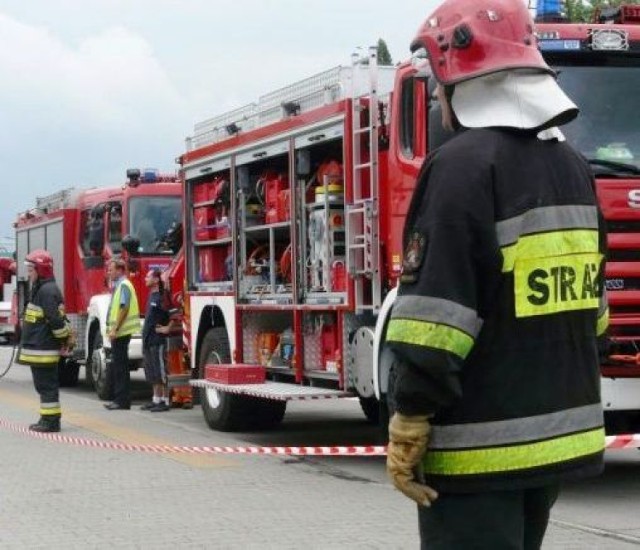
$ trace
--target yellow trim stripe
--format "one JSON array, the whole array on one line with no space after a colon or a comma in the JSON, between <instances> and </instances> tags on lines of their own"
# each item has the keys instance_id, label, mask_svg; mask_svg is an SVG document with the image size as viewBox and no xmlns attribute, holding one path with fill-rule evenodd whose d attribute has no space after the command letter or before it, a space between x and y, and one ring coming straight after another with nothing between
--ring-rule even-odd
<instances>
[{"instance_id":1,"label":"yellow trim stripe","mask_svg":"<svg viewBox=\"0 0 640 550\"><path fill-rule=\"evenodd\" d=\"M32 355L21 353L18 360L28 363L40 364L45 365L54 365L58 364L60 355L52 355L45 356L41 355Z\"/></svg>"},{"instance_id":2,"label":"yellow trim stripe","mask_svg":"<svg viewBox=\"0 0 640 550\"><path fill-rule=\"evenodd\" d=\"M428 451L423 462L424 472L428 474L441 475L466 475L505 472L509 472L560 463L597 453L604 450L605 440L604 428L599 428L589 431L534 443L502 447L470 450L442 451Z\"/></svg>"},{"instance_id":3,"label":"yellow trim stripe","mask_svg":"<svg viewBox=\"0 0 640 550\"><path fill-rule=\"evenodd\" d=\"M58 408L48 408L46 409L40 408L40 413L42 416L61 415L62 412L60 407L56 407Z\"/></svg>"},{"instance_id":4,"label":"yellow trim stripe","mask_svg":"<svg viewBox=\"0 0 640 550\"><path fill-rule=\"evenodd\" d=\"M387 341L434 348L450 352L464 359L471 350L474 344L474 339L467 334L455 328L445 325L421 321L402 319L390 319L387 331Z\"/></svg>"},{"instance_id":5,"label":"yellow trim stripe","mask_svg":"<svg viewBox=\"0 0 640 550\"><path fill-rule=\"evenodd\" d=\"M515 263L518 259L525 259L583 253L598 253L598 230L564 230L523 236L514 244L502 248L503 262L502 272L507 273L513 271Z\"/></svg>"},{"instance_id":6,"label":"yellow trim stripe","mask_svg":"<svg viewBox=\"0 0 640 550\"><path fill-rule=\"evenodd\" d=\"M609 324L609 308L607 308L602 315L600 315L597 321L596 332L597 336L601 336L604 335L608 328Z\"/></svg>"},{"instance_id":7,"label":"yellow trim stripe","mask_svg":"<svg viewBox=\"0 0 640 550\"><path fill-rule=\"evenodd\" d=\"M66 338L70 333L69 327L65 325L64 327L60 329L52 330L52 333L54 337L59 339L64 338Z\"/></svg>"}]
</instances>

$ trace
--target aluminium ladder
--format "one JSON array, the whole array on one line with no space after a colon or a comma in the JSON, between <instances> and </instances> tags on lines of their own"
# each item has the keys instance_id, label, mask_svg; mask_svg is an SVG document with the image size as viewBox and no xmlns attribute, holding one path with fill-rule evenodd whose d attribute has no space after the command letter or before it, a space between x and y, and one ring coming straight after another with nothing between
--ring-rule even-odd
<instances>
[{"instance_id":1,"label":"aluminium ladder","mask_svg":"<svg viewBox=\"0 0 640 550\"><path fill-rule=\"evenodd\" d=\"M377 47L369 47L368 56L352 55L353 71L353 91L351 100L352 136L352 149L353 155L351 185L351 199L346 209L347 270L354 279L354 296L356 313L368 311L375 313L380 309L382 297L380 255L378 188L379 184L378 155L379 132ZM358 80L358 71L368 71L368 91L363 95L357 95L355 84ZM368 117L363 115L368 108Z\"/></svg>"}]
</instances>

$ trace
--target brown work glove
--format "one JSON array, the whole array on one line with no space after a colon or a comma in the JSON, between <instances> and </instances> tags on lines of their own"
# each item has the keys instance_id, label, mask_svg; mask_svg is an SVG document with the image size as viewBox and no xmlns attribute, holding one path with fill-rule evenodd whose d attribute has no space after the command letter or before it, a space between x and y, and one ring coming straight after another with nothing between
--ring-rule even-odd
<instances>
[{"instance_id":1,"label":"brown work glove","mask_svg":"<svg viewBox=\"0 0 640 550\"><path fill-rule=\"evenodd\" d=\"M416 482L414 472L419 466L427 448L428 438L430 427L427 416L408 416L395 412L389 424L389 443L387 451L387 473L396 488L420 505L428 506L438 498L438 493L430 487Z\"/></svg>"}]
</instances>

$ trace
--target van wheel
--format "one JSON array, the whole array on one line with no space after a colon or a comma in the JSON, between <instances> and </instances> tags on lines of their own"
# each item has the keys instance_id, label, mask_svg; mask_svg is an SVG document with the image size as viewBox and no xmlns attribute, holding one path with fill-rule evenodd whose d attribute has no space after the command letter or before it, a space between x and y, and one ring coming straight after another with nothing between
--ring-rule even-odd
<instances>
[{"instance_id":1,"label":"van wheel","mask_svg":"<svg viewBox=\"0 0 640 550\"><path fill-rule=\"evenodd\" d=\"M102 400L109 400L113 398L113 391L109 374L110 364L106 359L106 355L102 343L102 336L98 331L94 336L94 342L92 348L92 353L89 367L94 388L98 396Z\"/></svg>"},{"instance_id":2,"label":"van wheel","mask_svg":"<svg viewBox=\"0 0 640 550\"><path fill-rule=\"evenodd\" d=\"M237 431L248 430L251 426L254 413L254 398L220 391L214 388L199 388L200 401L206 423L212 429L222 431ZM210 364L230 364L230 351L226 330L220 326L209 330L204 337L198 363L199 379L205 379L205 365Z\"/></svg>"}]
</instances>

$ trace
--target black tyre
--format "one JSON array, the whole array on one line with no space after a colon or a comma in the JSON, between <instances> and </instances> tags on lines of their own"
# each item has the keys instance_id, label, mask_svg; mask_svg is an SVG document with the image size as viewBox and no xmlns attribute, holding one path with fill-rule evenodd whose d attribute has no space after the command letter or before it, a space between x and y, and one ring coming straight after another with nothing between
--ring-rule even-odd
<instances>
[{"instance_id":1,"label":"black tyre","mask_svg":"<svg viewBox=\"0 0 640 550\"><path fill-rule=\"evenodd\" d=\"M252 427L260 429L270 429L279 425L282 421L286 411L287 401L256 398L252 398L254 410L252 416Z\"/></svg>"},{"instance_id":2,"label":"black tyre","mask_svg":"<svg viewBox=\"0 0 640 550\"><path fill-rule=\"evenodd\" d=\"M87 373L90 369L90 378L93 383L93 386L99 398L103 400L109 400L113 398L113 390L109 374L110 364L106 359L106 355L102 343L102 337L99 331L95 333L92 348L92 352L89 364L87 366Z\"/></svg>"},{"instance_id":3,"label":"black tyre","mask_svg":"<svg viewBox=\"0 0 640 550\"><path fill-rule=\"evenodd\" d=\"M75 387L78 383L80 366L77 361L64 357L61 357L58 366L58 373L59 383L61 387Z\"/></svg>"},{"instance_id":4,"label":"black tyre","mask_svg":"<svg viewBox=\"0 0 640 550\"><path fill-rule=\"evenodd\" d=\"M212 429L222 431L240 431L250 429L255 410L254 399L247 396L233 394L226 392L219 391L213 388L200 388L200 401L206 423ZM225 328L220 327L209 329L203 340L198 364L199 378L205 379L205 366L209 363L226 364L230 362L230 352L228 339Z\"/></svg>"}]
</instances>

